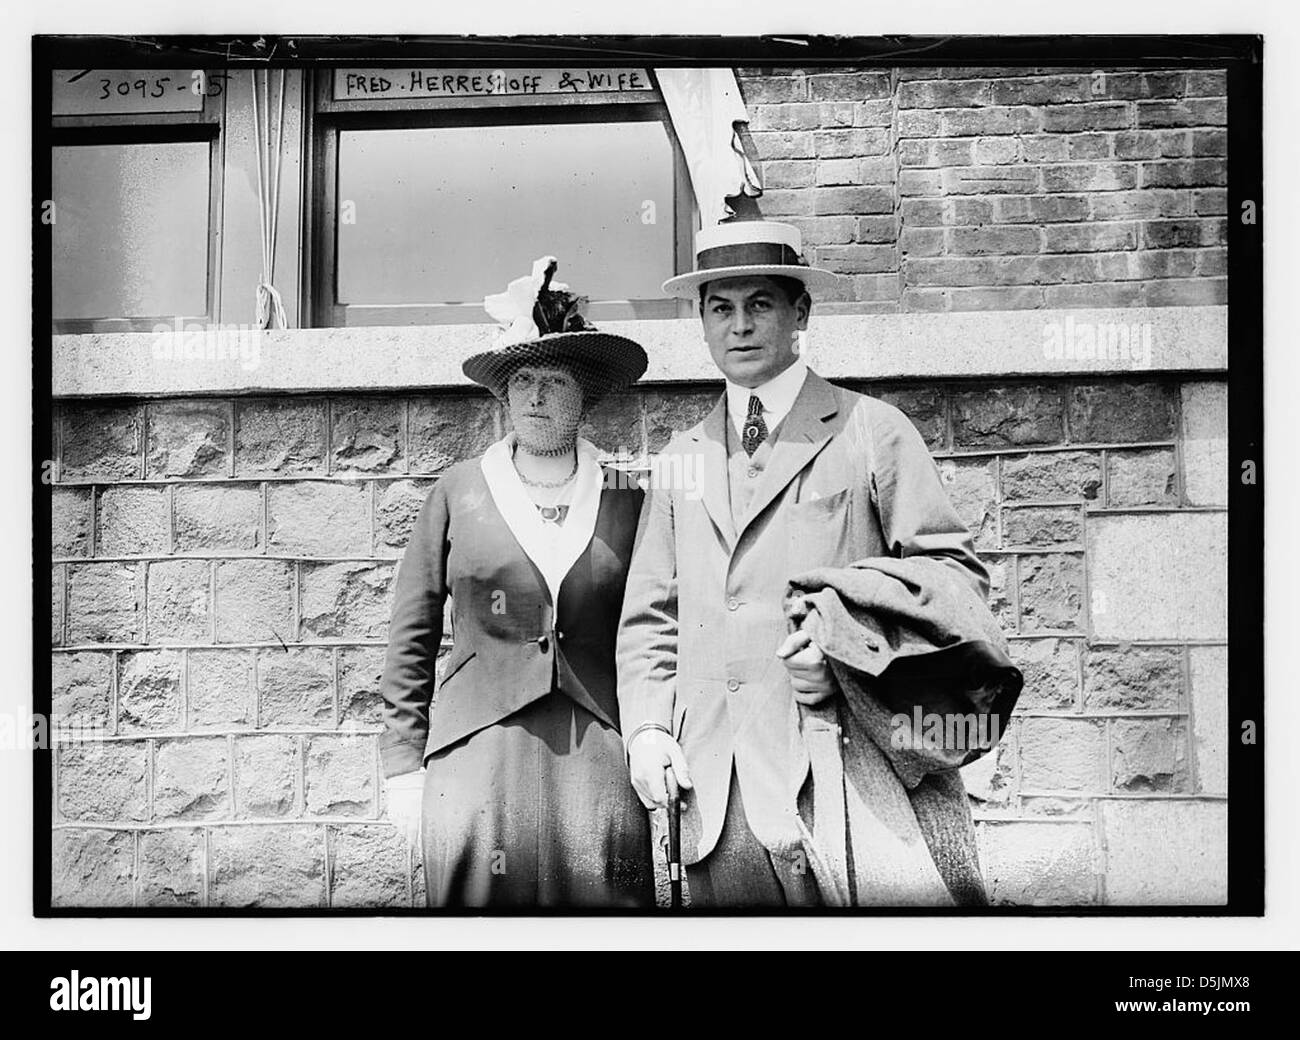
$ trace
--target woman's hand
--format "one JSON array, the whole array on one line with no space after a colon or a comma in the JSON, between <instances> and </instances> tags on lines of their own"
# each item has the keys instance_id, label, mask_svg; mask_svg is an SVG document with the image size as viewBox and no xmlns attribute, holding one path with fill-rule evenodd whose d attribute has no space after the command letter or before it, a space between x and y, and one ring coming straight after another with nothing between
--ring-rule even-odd
<instances>
[{"instance_id":1,"label":"woman's hand","mask_svg":"<svg viewBox=\"0 0 1300 1040\"><path fill-rule=\"evenodd\" d=\"M423 768L416 771L387 778L385 783L386 815L405 837L408 843L418 849L421 819L423 791L426 773Z\"/></svg>"}]
</instances>

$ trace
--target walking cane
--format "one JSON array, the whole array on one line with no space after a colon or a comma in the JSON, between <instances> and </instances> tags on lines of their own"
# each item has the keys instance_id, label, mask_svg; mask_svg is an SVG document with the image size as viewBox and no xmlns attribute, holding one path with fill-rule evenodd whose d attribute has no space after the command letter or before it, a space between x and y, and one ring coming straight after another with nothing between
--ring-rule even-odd
<instances>
[{"instance_id":1,"label":"walking cane","mask_svg":"<svg viewBox=\"0 0 1300 1040\"><path fill-rule=\"evenodd\" d=\"M679 910L682 906L681 851L680 818L681 807L680 796L675 777L668 766L665 779L668 792L667 818L668 826L667 861L671 908Z\"/></svg>"}]
</instances>

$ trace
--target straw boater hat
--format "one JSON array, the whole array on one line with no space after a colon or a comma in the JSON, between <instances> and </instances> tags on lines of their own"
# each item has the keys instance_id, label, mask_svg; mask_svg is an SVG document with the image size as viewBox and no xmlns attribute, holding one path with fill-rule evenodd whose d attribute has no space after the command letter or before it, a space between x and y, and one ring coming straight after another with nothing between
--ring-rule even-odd
<instances>
[{"instance_id":1,"label":"straw boater hat","mask_svg":"<svg viewBox=\"0 0 1300 1040\"><path fill-rule=\"evenodd\" d=\"M610 392L627 388L644 374L649 360L641 346L628 338L597 330L583 315L588 299L571 293L565 284L551 281L559 265L555 257L543 257L534 262L532 274L510 282L505 292L485 297L484 307L503 327L497 348L468 357L462 367L465 375L505 400L507 379L522 365L565 366L582 386L586 407Z\"/></svg>"},{"instance_id":2,"label":"straw boater hat","mask_svg":"<svg viewBox=\"0 0 1300 1040\"><path fill-rule=\"evenodd\" d=\"M761 275L787 277L799 280L811 292L832 287L839 281L839 276L830 271L809 266L801 256L801 237L798 229L790 224L768 221L735 221L700 230L696 236L696 271L666 280L662 290L668 295L684 299L698 299L700 285L717 279Z\"/></svg>"}]
</instances>

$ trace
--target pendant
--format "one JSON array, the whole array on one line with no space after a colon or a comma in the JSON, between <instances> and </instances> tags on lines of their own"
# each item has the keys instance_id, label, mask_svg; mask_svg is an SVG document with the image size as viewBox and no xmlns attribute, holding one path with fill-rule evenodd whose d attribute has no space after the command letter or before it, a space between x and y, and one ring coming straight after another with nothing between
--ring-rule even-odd
<instances>
[{"instance_id":1,"label":"pendant","mask_svg":"<svg viewBox=\"0 0 1300 1040\"><path fill-rule=\"evenodd\" d=\"M558 520L560 513L559 508L554 506L539 506L540 512L543 521L550 523L554 523Z\"/></svg>"}]
</instances>

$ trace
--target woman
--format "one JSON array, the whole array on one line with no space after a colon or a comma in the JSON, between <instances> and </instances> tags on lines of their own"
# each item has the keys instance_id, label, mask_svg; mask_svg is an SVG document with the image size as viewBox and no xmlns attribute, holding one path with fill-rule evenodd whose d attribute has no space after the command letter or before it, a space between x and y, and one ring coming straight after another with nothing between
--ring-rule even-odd
<instances>
[{"instance_id":1,"label":"woman","mask_svg":"<svg viewBox=\"0 0 1300 1040\"><path fill-rule=\"evenodd\" d=\"M600 396L634 383L646 369L646 353L631 340L596 331L582 316L584 301L551 282L557 261L548 257L484 305L507 328L498 349L468 358L463 371L506 403L512 432L478 458L456 464L435 484L415 523L397 579L383 683L385 732L380 740L390 816L410 834L421 830L428 904L432 906L642 906L654 903L649 820L628 781L618 723L614 659L616 625L643 494L636 487L609 487L593 446L576 435L584 414ZM433 699L434 672L446 596L451 596L454 644Z\"/></svg>"}]
</instances>

